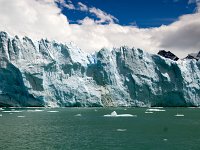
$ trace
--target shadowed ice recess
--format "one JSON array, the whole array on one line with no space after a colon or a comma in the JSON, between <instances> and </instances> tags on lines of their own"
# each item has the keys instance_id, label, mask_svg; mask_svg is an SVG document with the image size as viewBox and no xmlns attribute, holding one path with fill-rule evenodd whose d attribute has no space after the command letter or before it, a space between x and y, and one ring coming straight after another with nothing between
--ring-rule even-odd
<instances>
[{"instance_id":1,"label":"shadowed ice recess","mask_svg":"<svg viewBox=\"0 0 200 150\"><path fill-rule=\"evenodd\" d=\"M55 107L80 106L106 107L113 106L136 106L140 107L147 106L200 106L200 61L192 60L180 60L176 62L157 55L150 54L142 50L127 47L115 48L111 50L103 49L93 54L87 54L82 51L73 44L63 44L53 41L52 42L43 39L37 42L33 41L27 37L21 39L16 36L11 38L6 32L0 32L0 106L16 106L14 107L43 106Z\"/></svg>"}]
</instances>

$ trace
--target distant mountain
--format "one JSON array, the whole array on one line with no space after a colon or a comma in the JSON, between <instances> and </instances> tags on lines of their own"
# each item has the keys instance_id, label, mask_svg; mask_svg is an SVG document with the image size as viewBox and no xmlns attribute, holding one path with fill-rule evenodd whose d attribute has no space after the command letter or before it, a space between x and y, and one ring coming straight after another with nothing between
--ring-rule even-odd
<instances>
[{"instance_id":1,"label":"distant mountain","mask_svg":"<svg viewBox=\"0 0 200 150\"><path fill-rule=\"evenodd\" d=\"M100 107L105 106L190 106L200 106L200 61L192 60L186 60L174 61L157 55L153 55L139 49L131 49L127 47L122 47L111 50L102 49L94 54L90 55L83 52L73 44L62 44L54 41L42 40L36 42L27 37L20 39L16 36L11 38L6 32L0 32L0 106L47 106L51 107L82 106L96 106Z\"/></svg>"},{"instance_id":2,"label":"distant mountain","mask_svg":"<svg viewBox=\"0 0 200 150\"><path fill-rule=\"evenodd\" d=\"M200 58L200 51L197 53L187 54L189 55L185 58L188 59L196 59L198 61Z\"/></svg>"},{"instance_id":3,"label":"distant mountain","mask_svg":"<svg viewBox=\"0 0 200 150\"><path fill-rule=\"evenodd\" d=\"M179 58L171 52L169 51L161 50L158 52L158 56L159 55L163 57L168 58L172 60L177 61L179 60Z\"/></svg>"}]
</instances>

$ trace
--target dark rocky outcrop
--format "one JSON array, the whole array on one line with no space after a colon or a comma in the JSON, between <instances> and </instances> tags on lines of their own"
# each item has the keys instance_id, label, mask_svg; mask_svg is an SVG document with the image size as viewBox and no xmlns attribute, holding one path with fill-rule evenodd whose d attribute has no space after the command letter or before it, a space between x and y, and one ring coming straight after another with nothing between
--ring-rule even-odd
<instances>
[{"instance_id":1,"label":"dark rocky outcrop","mask_svg":"<svg viewBox=\"0 0 200 150\"><path fill-rule=\"evenodd\" d=\"M158 52L158 56L159 55L163 57L168 58L175 61L179 60L179 58L175 55L169 51L161 50Z\"/></svg>"},{"instance_id":2,"label":"dark rocky outcrop","mask_svg":"<svg viewBox=\"0 0 200 150\"><path fill-rule=\"evenodd\" d=\"M188 55L185 59L194 59L198 61L200 58L200 50L199 53L195 53L189 54Z\"/></svg>"}]
</instances>

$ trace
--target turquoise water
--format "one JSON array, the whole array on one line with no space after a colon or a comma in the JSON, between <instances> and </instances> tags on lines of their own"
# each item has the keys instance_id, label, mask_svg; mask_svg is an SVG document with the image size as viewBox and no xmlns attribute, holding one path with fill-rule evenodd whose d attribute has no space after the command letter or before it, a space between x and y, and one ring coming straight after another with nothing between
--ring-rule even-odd
<instances>
[{"instance_id":1,"label":"turquoise water","mask_svg":"<svg viewBox=\"0 0 200 150\"><path fill-rule=\"evenodd\" d=\"M200 108L162 108L167 111L160 112L145 113L146 109L142 108L117 108L65 108L53 109L37 108L42 111L31 112L36 108L32 109L16 109L9 112L4 112L0 110L1 117L0 118L0 150L52 150L56 149L65 150L124 150L132 150L136 149L143 150L200 150ZM137 115L137 117L102 117L106 114L110 114L114 110L119 114L130 114ZM184 114L184 117L175 117L176 113ZM3 111L9 111L12 109L7 109Z\"/></svg>"}]
</instances>

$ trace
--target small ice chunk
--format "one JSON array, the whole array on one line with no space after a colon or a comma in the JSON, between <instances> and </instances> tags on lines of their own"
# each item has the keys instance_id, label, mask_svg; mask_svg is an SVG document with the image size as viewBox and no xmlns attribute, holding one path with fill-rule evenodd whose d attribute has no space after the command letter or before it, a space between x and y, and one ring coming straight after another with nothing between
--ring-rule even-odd
<instances>
[{"instance_id":1,"label":"small ice chunk","mask_svg":"<svg viewBox=\"0 0 200 150\"><path fill-rule=\"evenodd\" d=\"M77 114L74 116L79 117L83 116L81 115L83 114Z\"/></svg>"},{"instance_id":2,"label":"small ice chunk","mask_svg":"<svg viewBox=\"0 0 200 150\"><path fill-rule=\"evenodd\" d=\"M178 114L178 113L175 115L173 116L180 117L184 117L184 114Z\"/></svg>"},{"instance_id":3,"label":"small ice chunk","mask_svg":"<svg viewBox=\"0 0 200 150\"><path fill-rule=\"evenodd\" d=\"M24 116L18 116L16 117L22 118L26 117Z\"/></svg>"},{"instance_id":4,"label":"small ice chunk","mask_svg":"<svg viewBox=\"0 0 200 150\"><path fill-rule=\"evenodd\" d=\"M127 129L117 129L117 131L122 132L127 131Z\"/></svg>"},{"instance_id":5,"label":"small ice chunk","mask_svg":"<svg viewBox=\"0 0 200 150\"><path fill-rule=\"evenodd\" d=\"M0 117L2 117L2 114L0 114Z\"/></svg>"},{"instance_id":6,"label":"small ice chunk","mask_svg":"<svg viewBox=\"0 0 200 150\"><path fill-rule=\"evenodd\" d=\"M117 117L137 117L137 115L127 114L121 114L117 115Z\"/></svg>"},{"instance_id":7,"label":"small ice chunk","mask_svg":"<svg viewBox=\"0 0 200 150\"><path fill-rule=\"evenodd\" d=\"M149 111L144 112L148 114L153 114L153 112Z\"/></svg>"},{"instance_id":8,"label":"small ice chunk","mask_svg":"<svg viewBox=\"0 0 200 150\"><path fill-rule=\"evenodd\" d=\"M42 110L36 109L35 112L41 112L45 110Z\"/></svg>"},{"instance_id":9,"label":"small ice chunk","mask_svg":"<svg viewBox=\"0 0 200 150\"><path fill-rule=\"evenodd\" d=\"M165 140L165 142L169 140L167 139L163 139L164 142Z\"/></svg>"}]
</instances>

